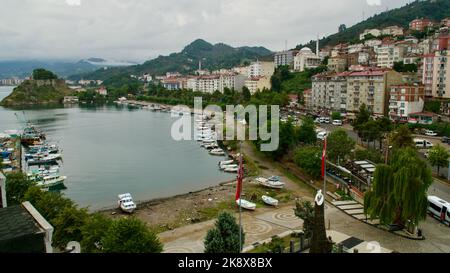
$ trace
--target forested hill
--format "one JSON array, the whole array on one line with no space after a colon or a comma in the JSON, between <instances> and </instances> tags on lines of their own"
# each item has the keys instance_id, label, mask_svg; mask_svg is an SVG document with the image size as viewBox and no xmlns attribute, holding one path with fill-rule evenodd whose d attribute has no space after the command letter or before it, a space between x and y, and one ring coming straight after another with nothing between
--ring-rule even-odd
<instances>
[{"instance_id":1,"label":"forested hill","mask_svg":"<svg viewBox=\"0 0 450 273\"><path fill-rule=\"evenodd\" d=\"M365 29L376 28L381 28L389 26L396 25L408 28L410 22L417 18L428 18L437 21L450 17L450 0L429 0L427 1L416 1L399 8L380 13L371 17L366 20L355 25L345 30L329 36L320 40L321 46L334 45L338 44L341 42L354 42L358 40L360 35ZM305 45L313 48L315 47L315 40ZM297 48L302 48L304 45L298 45ZM337 25L335 29L339 29Z\"/></svg>"},{"instance_id":2,"label":"forested hill","mask_svg":"<svg viewBox=\"0 0 450 273\"><path fill-rule=\"evenodd\" d=\"M154 75L162 75L168 72L190 73L198 69L199 61L202 61L202 69L214 70L224 68L229 68L258 59L271 58L272 52L264 47L241 47L235 48L225 44L221 43L213 45L203 40L199 39L188 45L179 53L173 53L167 56L160 56L152 60L150 60L142 64L128 67L103 69L98 70L92 73L87 73L73 76L70 78L76 80L81 78L88 79L98 79L105 80L114 76L125 74L129 75L131 74L140 75L147 73Z\"/></svg>"}]
</instances>

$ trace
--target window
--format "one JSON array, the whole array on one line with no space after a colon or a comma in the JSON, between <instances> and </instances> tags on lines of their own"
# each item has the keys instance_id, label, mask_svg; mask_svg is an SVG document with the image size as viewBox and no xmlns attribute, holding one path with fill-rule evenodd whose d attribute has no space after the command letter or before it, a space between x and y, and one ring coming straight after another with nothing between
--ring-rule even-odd
<instances>
[{"instance_id":1,"label":"window","mask_svg":"<svg viewBox=\"0 0 450 273\"><path fill-rule=\"evenodd\" d=\"M429 202L429 204L430 208L431 208L436 211L439 212L441 212L441 208L433 203Z\"/></svg>"}]
</instances>

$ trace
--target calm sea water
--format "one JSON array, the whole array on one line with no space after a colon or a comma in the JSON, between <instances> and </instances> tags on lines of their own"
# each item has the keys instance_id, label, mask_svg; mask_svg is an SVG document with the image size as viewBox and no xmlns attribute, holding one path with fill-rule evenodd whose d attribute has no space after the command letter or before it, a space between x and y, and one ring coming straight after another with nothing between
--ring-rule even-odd
<instances>
[{"instance_id":1,"label":"calm sea water","mask_svg":"<svg viewBox=\"0 0 450 273\"><path fill-rule=\"evenodd\" d=\"M62 192L81 206L88 206L93 210L115 206L118 193L130 192L136 200L146 200L174 195L197 190L233 179L236 175L223 173L218 170L217 162L225 158L212 156L195 141L176 141L171 138L170 131L174 119L168 114L113 106L89 107L85 105L59 108L26 110L13 110L0 107L0 132L10 129L21 129L25 118L43 130L50 141L58 143L63 150L63 162L60 173L69 177L64 184L68 188ZM0 87L0 100L12 91L13 87Z\"/></svg>"}]
</instances>

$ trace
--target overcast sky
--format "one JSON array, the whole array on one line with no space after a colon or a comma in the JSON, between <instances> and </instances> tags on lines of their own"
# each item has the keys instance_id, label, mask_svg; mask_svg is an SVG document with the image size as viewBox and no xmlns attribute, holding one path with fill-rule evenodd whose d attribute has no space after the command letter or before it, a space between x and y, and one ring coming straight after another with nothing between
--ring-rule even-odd
<instances>
[{"instance_id":1,"label":"overcast sky","mask_svg":"<svg viewBox=\"0 0 450 273\"><path fill-rule=\"evenodd\" d=\"M362 20L364 10L366 17L385 10L402 6L410 0L182 0L0 0L0 60L23 59L69 59L74 60L91 57L100 57L109 59L141 62L148 59L174 52L179 52L183 47L197 38L201 38L213 43L222 42L235 46L264 46L273 51L284 49L286 39L289 47L314 39L318 34L322 37L336 32L340 23L345 23L348 27Z\"/></svg>"}]
</instances>

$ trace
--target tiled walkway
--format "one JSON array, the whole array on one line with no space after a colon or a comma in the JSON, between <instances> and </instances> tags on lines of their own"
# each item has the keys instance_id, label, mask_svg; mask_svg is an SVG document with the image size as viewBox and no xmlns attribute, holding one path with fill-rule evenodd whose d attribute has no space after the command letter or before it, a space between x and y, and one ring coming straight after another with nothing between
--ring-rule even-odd
<instances>
[{"instance_id":1,"label":"tiled walkway","mask_svg":"<svg viewBox=\"0 0 450 273\"><path fill-rule=\"evenodd\" d=\"M379 220L377 219L369 220L364 213L364 210L363 205L353 200L350 200L346 201L335 201L331 203L342 211L356 219L361 220L370 224L378 224Z\"/></svg>"}]
</instances>

